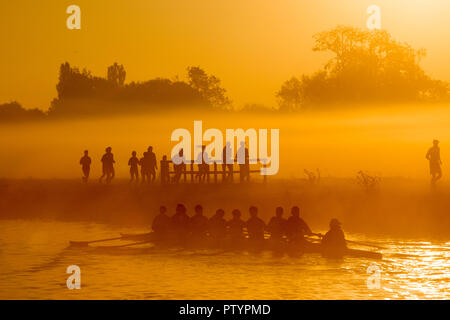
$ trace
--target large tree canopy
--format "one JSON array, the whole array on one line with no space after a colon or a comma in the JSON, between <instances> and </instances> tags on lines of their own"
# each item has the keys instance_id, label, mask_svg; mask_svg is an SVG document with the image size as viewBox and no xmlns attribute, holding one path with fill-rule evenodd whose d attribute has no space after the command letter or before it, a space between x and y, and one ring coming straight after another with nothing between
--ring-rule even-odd
<instances>
[{"instance_id":1,"label":"large tree canopy","mask_svg":"<svg viewBox=\"0 0 450 320\"><path fill-rule=\"evenodd\" d=\"M419 65L420 61L426 54L424 49L416 50L408 44L396 41L386 30L363 30L351 27L339 26L333 30L319 33L314 36L315 44L312 51L329 52L334 56L325 64L323 69L310 76L304 75L300 79L294 78L285 82L277 95L280 101L280 109L287 110L293 110L310 105L320 105L343 102L412 101L439 101L448 97L448 87L446 83L430 79Z\"/></svg>"}]
</instances>

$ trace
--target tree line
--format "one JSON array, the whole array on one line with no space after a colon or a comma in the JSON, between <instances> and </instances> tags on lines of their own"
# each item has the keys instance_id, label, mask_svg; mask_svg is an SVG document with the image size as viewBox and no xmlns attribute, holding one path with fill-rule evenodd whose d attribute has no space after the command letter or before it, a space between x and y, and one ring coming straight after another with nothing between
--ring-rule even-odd
<instances>
[{"instance_id":1,"label":"tree line","mask_svg":"<svg viewBox=\"0 0 450 320\"><path fill-rule=\"evenodd\" d=\"M294 77L284 82L276 95L279 106L278 110L255 104L246 104L242 110L253 113L268 112L292 112L327 108L333 105L378 103L441 102L450 100L448 83L430 78L419 65L426 53L424 49L416 50L406 43L397 41L385 30L365 30L344 26L339 26L334 29L314 35L315 44L313 48L314 52L332 52L332 58L319 70L313 74ZM219 110L228 111L234 110L226 90L221 85L220 79L213 75L209 75L200 67L187 67L187 80L158 78L142 82L125 83L126 71L123 65L115 63L107 68L106 77L93 76L87 69L80 70L66 62L60 66L57 87L57 96L51 103L49 110L45 112L38 109L24 109L17 101L0 105L0 122L5 122L96 115L105 115L187 108L215 111Z\"/></svg>"},{"instance_id":2,"label":"tree line","mask_svg":"<svg viewBox=\"0 0 450 320\"><path fill-rule=\"evenodd\" d=\"M108 67L105 78L94 76L86 69L80 70L66 62L60 65L59 80L56 86L57 96L51 103L50 107L47 112L37 109L25 109L17 101L0 105L0 122L52 119L101 115L107 115L166 110L189 107L204 110L228 109L231 104L225 89L221 87L221 81L213 75L209 75L200 67L187 67L187 81L174 80L158 78L142 82L131 82L125 85L126 73L124 66L116 63Z\"/></svg>"}]
</instances>

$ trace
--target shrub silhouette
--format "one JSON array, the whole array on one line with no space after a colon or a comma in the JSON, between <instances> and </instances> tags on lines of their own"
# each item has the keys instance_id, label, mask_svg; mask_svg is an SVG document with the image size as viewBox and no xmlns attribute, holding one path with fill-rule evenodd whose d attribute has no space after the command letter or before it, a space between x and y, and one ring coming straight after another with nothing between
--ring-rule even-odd
<instances>
[{"instance_id":1,"label":"shrub silhouette","mask_svg":"<svg viewBox=\"0 0 450 320\"><path fill-rule=\"evenodd\" d=\"M17 102L10 102L12 103L0 104L0 122L18 122L22 121L41 120L45 119L45 113L38 109L25 109Z\"/></svg>"}]
</instances>

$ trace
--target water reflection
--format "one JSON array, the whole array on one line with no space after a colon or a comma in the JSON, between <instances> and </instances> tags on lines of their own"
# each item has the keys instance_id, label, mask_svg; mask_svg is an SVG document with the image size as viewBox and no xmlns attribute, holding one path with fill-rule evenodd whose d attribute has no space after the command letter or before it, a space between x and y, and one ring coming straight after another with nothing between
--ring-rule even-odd
<instances>
[{"instance_id":1,"label":"water reflection","mask_svg":"<svg viewBox=\"0 0 450 320\"><path fill-rule=\"evenodd\" d=\"M233 299L450 299L449 285L450 251L448 242L435 242L399 239L369 238L353 234L348 238L373 243L384 247L384 261L349 258L339 261L331 261L314 254L306 255L300 258L276 257L269 253L249 254L197 252L172 249L163 252L150 246L129 248L68 248L68 240L83 237L88 239L107 238L122 232L141 232L146 230L96 224L70 223L47 221L4 221L0 222L0 298L5 299L21 298L26 299ZM82 290L71 290L66 289L66 267L74 264L80 266L82 271ZM367 268L374 263L381 268L381 289L368 289L366 283L368 275Z\"/></svg>"}]
</instances>

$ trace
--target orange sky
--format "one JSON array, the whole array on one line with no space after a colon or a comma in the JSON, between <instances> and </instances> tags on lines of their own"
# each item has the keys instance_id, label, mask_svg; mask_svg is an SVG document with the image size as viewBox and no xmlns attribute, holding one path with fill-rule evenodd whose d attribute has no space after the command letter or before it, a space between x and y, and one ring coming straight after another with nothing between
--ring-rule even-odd
<instances>
[{"instance_id":1,"label":"orange sky","mask_svg":"<svg viewBox=\"0 0 450 320\"><path fill-rule=\"evenodd\" d=\"M367 7L371 4L378 4L382 10L382 27L391 32L396 38L427 49L428 55L422 65L431 76L450 81L450 44L447 40L450 36L450 0L317 0L313 1L295 0L122 0L15 0L0 2L0 30L2 45L0 52L0 103L16 99L27 107L38 107L46 109L56 93L55 88L59 64L67 60L74 65L87 68L97 75L105 76L106 67L116 61L123 64L127 71L127 81L145 80L159 76L170 78L177 75L184 79L186 66L199 65L221 78L237 108L246 103L261 103L272 106L276 104L275 94L282 82L292 76L315 71L326 61L328 55L311 52L313 34L342 24L365 27ZM80 5L82 13L82 30L68 30L66 26L66 7L72 4Z\"/></svg>"}]
</instances>

